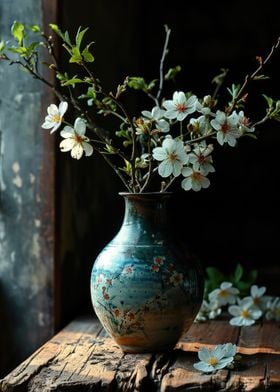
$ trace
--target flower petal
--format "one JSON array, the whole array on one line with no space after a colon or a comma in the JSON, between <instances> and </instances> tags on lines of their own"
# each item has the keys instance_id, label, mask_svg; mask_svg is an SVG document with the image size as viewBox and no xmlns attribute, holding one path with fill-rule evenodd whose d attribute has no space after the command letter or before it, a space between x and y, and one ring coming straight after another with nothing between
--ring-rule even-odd
<instances>
[{"instance_id":1,"label":"flower petal","mask_svg":"<svg viewBox=\"0 0 280 392\"><path fill-rule=\"evenodd\" d=\"M72 150L72 149L75 145L76 144L75 140L71 138L68 138L62 141L61 142L59 146L62 152L66 152Z\"/></svg>"},{"instance_id":2,"label":"flower petal","mask_svg":"<svg viewBox=\"0 0 280 392\"><path fill-rule=\"evenodd\" d=\"M60 102L58 109L61 116L62 117L64 115L68 108L68 103L65 101L61 101L63 102Z\"/></svg>"},{"instance_id":3,"label":"flower petal","mask_svg":"<svg viewBox=\"0 0 280 392\"><path fill-rule=\"evenodd\" d=\"M82 118L78 117L75 121L74 126L74 128L77 134L80 134L78 135L83 136L85 134L86 128L86 123Z\"/></svg>"},{"instance_id":4,"label":"flower petal","mask_svg":"<svg viewBox=\"0 0 280 392\"><path fill-rule=\"evenodd\" d=\"M83 142L82 145L83 148L86 156L91 156L93 152L93 148L89 143L85 142Z\"/></svg>"},{"instance_id":5,"label":"flower petal","mask_svg":"<svg viewBox=\"0 0 280 392\"><path fill-rule=\"evenodd\" d=\"M82 157L84 149L83 151L83 149L82 145L79 143L78 143L72 148L71 153L72 158L76 159L80 159Z\"/></svg>"}]
</instances>

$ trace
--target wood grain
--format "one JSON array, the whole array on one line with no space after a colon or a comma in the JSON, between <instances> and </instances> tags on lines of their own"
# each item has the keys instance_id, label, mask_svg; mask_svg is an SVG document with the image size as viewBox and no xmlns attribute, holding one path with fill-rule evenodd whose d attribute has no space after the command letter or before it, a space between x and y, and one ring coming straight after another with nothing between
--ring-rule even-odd
<instances>
[{"instance_id":1,"label":"wood grain","mask_svg":"<svg viewBox=\"0 0 280 392\"><path fill-rule=\"evenodd\" d=\"M252 327L242 328L230 326L227 321L211 321L206 323L194 324L184 338L179 342L174 350L168 353L124 354L102 328L97 320L90 317L83 317L72 322L13 371L0 381L0 392L34 391L55 392L66 391L144 391L150 392L157 391L161 392L180 391L280 391L280 344L279 325L272 323L257 324ZM198 361L197 352L203 346L211 347L225 342L232 342L237 344L238 352L242 354L242 359L238 370L223 369L213 374L201 374L193 368L193 363Z\"/></svg>"}]
</instances>

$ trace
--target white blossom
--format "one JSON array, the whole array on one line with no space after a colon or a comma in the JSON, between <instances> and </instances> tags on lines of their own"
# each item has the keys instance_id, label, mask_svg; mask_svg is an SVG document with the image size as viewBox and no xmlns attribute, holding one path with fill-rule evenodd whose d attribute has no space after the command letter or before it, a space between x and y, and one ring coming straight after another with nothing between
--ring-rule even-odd
<instances>
[{"instance_id":1,"label":"white blossom","mask_svg":"<svg viewBox=\"0 0 280 392\"><path fill-rule=\"evenodd\" d=\"M207 146L205 142L202 142L202 143L196 146L191 153L188 154L189 163L191 163L193 167L194 171L198 171L205 176L209 173L214 172L215 172L215 170L212 164L213 160L212 159L211 153L213 152L213 146L212 144L208 145Z\"/></svg>"},{"instance_id":2,"label":"white blossom","mask_svg":"<svg viewBox=\"0 0 280 392\"><path fill-rule=\"evenodd\" d=\"M202 189L203 188L208 188L210 184L210 183L209 179L198 170L194 170L193 168L188 167L184 167L182 170L182 175L187 178L185 178L181 183L182 188L186 191L191 190L198 191Z\"/></svg>"},{"instance_id":3,"label":"white blossom","mask_svg":"<svg viewBox=\"0 0 280 392\"><path fill-rule=\"evenodd\" d=\"M209 300L212 301L217 301L221 307L228 304L232 304L236 303L237 297L238 293L239 295L239 290L233 286L231 282L222 282L219 288L216 289L209 293Z\"/></svg>"},{"instance_id":4,"label":"white blossom","mask_svg":"<svg viewBox=\"0 0 280 392\"><path fill-rule=\"evenodd\" d=\"M238 129L239 119L238 114L234 111L231 115L227 116L223 111L218 110L216 113L216 117L210 121L212 126L217 132L217 140L220 145L227 143L232 147L236 146L237 141L236 139L240 137L240 133Z\"/></svg>"},{"instance_id":5,"label":"white blossom","mask_svg":"<svg viewBox=\"0 0 280 392\"><path fill-rule=\"evenodd\" d=\"M164 140L161 147L157 147L153 149L152 154L154 159L161 162L158 167L158 171L161 177L167 177L171 175L175 177L180 176L183 166L183 165L187 163L188 157L184 149L184 145L182 141L177 139L173 139L171 136L167 136Z\"/></svg>"},{"instance_id":6,"label":"white blossom","mask_svg":"<svg viewBox=\"0 0 280 392\"><path fill-rule=\"evenodd\" d=\"M198 356L201 361L193 364L194 368L202 372L209 373L214 372L218 370L226 367L230 365L234 361L234 357L236 353L236 345L229 343L215 346L212 350L206 347L201 348L198 352Z\"/></svg>"},{"instance_id":7,"label":"white blossom","mask_svg":"<svg viewBox=\"0 0 280 392\"><path fill-rule=\"evenodd\" d=\"M278 323L280 320L280 297L274 297L269 300L267 304L267 310L265 316L266 319L269 320L276 320Z\"/></svg>"},{"instance_id":8,"label":"white blossom","mask_svg":"<svg viewBox=\"0 0 280 392\"><path fill-rule=\"evenodd\" d=\"M71 156L76 159L80 159L84 152L86 156L92 155L93 151L93 147L89 143L89 138L85 136L86 126L85 121L81 118L77 118L74 124L74 128L69 126L65 126L63 130L59 134L65 139L60 144L60 148L62 152L71 151Z\"/></svg>"},{"instance_id":9,"label":"white blossom","mask_svg":"<svg viewBox=\"0 0 280 392\"><path fill-rule=\"evenodd\" d=\"M214 319L221 314L222 310L217 301L209 301L203 300L202 304L198 313L195 319L195 322L205 321L209 319Z\"/></svg>"},{"instance_id":10,"label":"white blossom","mask_svg":"<svg viewBox=\"0 0 280 392\"><path fill-rule=\"evenodd\" d=\"M239 111L238 116L238 128L241 136L242 135L246 133L251 133L255 131L255 128L249 126L251 125L249 120L248 117L245 116L243 111Z\"/></svg>"},{"instance_id":11,"label":"white blossom","mask_svg":"<svg viewBox=\"0 0 280 392\"><path fill-rule=\"evenodd\" d=\"M230 319L230 324L236 326L249 326L255 323L255 321L261 317L262 315L262 311L253 306L253 302L251 298L244 298L238 300L238 305L233 305L229 306L228 311L230 314L234 316L234 317Z\"/></svg>"},{"instance_id":12,"label":"white blossom","mask_svg":"<svg viewBox=\"0 0 280 392\"><path fill-rule=\"evenodd\" d=\"M151 112L147 111L143 111L141 112L144 117L152 121L155 121L157 127L161 132L168 133L170 129L170 126L168 121L167 121L163 118L165 113L165 111L161 109L157 106L155 106L152 110Z\"/></svg>"},{"instance_id":13,"label":"white blossom","mask_svg":"<svg viewBox=\"0 0 280 392\"><path fill-rule=\"evenodd\" d=\"M250 291L251 296L245 297L246 298L251 298L254 306L260 309L261 310L265 310L266 308L266 304L268 300L267 296L264 296L264 295L266 291L266 287L262 286L263 287L259 287L256 285L252 285Z\"/></svg>"},{"instance_id":14,"label":"white blossom","mask_svg":"<svg viewBox=\"0 0 280 392\"><path fill-rule=\"evenodd\" d=\"M194 94L187 99L183 91L175 91L173 95L173 99L171 100L167 100L163 102L163 106L166 110L165 114L164 116L169 119L175 119L179 121L183 121L187 116L188 115L196 111L196 106L197 98Z\"/></svg>"},{"instance_id":15,"label":"white blossom","mask_svg":"<svg viewBox=\"0 0 280 392\"><path fill-rule=\"evenodd\" d=\"M65 101L61 101L58 107L54 104L52 104L47 108L47 112L48 114L45 118L45 120L43 124L42 123L42 128L47 129L51 129L50 133L52 133L56 131L62 123L63 117L68 107L68 103Z\"/></svg>"}]
</instances>

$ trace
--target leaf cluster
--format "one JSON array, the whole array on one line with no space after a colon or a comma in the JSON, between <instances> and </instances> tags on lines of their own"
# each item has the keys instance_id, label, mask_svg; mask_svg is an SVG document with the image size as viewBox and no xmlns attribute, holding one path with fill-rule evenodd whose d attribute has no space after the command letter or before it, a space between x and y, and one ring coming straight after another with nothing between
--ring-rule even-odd
<instances>
[{"instance_id":1,"label":"leaf cluster","mask_svg":"<svg viewBox=\"0 0 280 392\"><path fill-rule=\"evenodd\" d=\"M238 288L240 292L240 296L243 297L251 294L249 292L251 286L255 283L256 279L257 279L258 273L256 269L254 269L246 273L242 265L239 262L232 273L226 274L219 269L211 266L206 268L206 274L204 294L204 298L207 299L210 292L219 287L222 282L226 281L232 283L234 287Z\"/></svg>"}]
</instances>

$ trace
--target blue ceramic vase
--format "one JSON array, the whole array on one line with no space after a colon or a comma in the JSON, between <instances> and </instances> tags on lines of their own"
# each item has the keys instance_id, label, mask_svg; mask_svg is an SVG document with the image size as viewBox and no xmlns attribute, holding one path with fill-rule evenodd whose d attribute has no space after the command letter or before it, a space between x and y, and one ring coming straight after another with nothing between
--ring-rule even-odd
<instances>
[{"instance_id":1,"label":"blue ceramic vase","mask_svg":"<svg viewBox=\"0 0 280 392\"><path fill-rule=\"evenodd\" d=\"M188 248L184 244L177 242L173 227L168 224L167 218L166 203L172 193L144 193L140 194L126 193L119 193L125 200L125 212L123 222L119 231L116 235L100 253L94 263L91 276L91 293L93 308L102 325L124 352L134 353L167 351L174 348L178 341L191 325L201 305L203 294L203 275L198 260L189 254Z\"/></svg>"}]
</instances>

